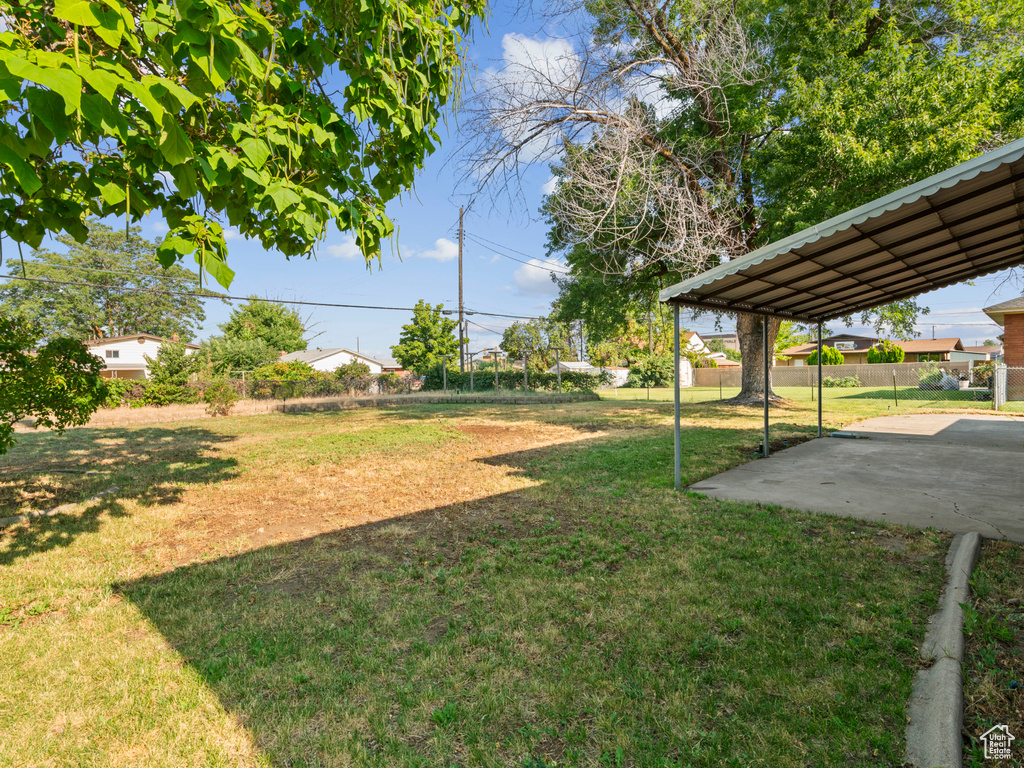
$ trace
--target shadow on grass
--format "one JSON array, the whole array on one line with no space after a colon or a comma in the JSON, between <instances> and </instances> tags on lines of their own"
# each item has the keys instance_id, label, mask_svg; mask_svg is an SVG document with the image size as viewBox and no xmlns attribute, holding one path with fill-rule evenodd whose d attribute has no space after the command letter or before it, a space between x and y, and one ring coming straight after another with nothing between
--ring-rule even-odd
<instances>
[{"instance_id":1,"label":"shadow on grass","mask_svg":"<svg viewBox=\"0 0 1024 768\"><path fill-rule=\"evenodd\" d=\"M839 519L816 520L812 528L775 510L685 498L654 488L643 479L671 445L671 433L653 431L629 438L604 438L494 456L483 462L517 468L538 485L185 567L117 586L247 727L271 765L636 765L818 764L899 762L904 700L912 673L914 649L939 576L938 562L908 563L876 551L875 536L852 539ZM718 441L724 452L741 450L753 430L728 430ZM853 619L870 603L871 621Z\"/></svg>"},{"instance_id":2,"label":"shadow on grass","mask_svg":"<svg viewBox=\"0 0 1024 768\"><path fill-rule=\"evenodd\" d=\"M118 493L66 514L37 518L0 531L0 567L20 558L70 544L81 535L98 531L105 517L126 515L126 500L149 506L179 503L186 485L219 483L237 476L237 459L218 457L218 446L234 440L233 436L198 427L166 428L142 428L72 429L63 435L40 433L19 436L19 442L0 462L0 516L48 510L62 504L81 501L114 485ZM62 474L58 470L92 471L97 474Z\"/></svg>"}]
</instances>

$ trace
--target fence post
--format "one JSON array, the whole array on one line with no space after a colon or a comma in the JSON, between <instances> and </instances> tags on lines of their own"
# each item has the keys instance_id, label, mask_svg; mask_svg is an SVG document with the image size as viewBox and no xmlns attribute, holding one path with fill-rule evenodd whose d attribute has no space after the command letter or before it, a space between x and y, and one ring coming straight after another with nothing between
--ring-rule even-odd
<instances>
[{"instance_id":1,"label":"fence post","mask_svg":"<svg viewBox=\"0 0 1024 768\"><path fill-rule=\"evenodd\" d=\"M719 381L720 397L720 401L724 399L723 397L722 388L722 369L720 368L718 369L719 377Z\"/></svg>"},{"instance_id":2,"label":"fence post","mask_svg":"<svg viewBox=\"0 0 1024 768\"><path fill-rule=\"evenodd\" d=\"M896 407L898 408L898 403L897 380L897 374L895 368L892 372L893 378L893 382L894 398Z\"/></svg>"}]
</instances>

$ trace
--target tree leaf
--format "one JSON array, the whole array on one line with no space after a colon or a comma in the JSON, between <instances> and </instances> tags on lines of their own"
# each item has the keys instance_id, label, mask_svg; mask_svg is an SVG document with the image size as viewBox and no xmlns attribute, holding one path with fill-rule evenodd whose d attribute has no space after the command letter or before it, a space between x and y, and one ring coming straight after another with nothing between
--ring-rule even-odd
<instances>
[{"instance_id":1,"label":"tree leaf","mask_svg":"<svg viewBox=\"0 0 1024 768\"><path fill-rule=\"evenodd\" d=\"M64 110L64 103L60 96L51 91L38 88L29 88L25 93L33 116L41 122L53 133L56 140L60 143L66 141L70 131L70 125Z\"/></svg>"},{"instance_id":2,"label":"tree leaf","mask_svg":"<svg viewBox=\"0 0 1024 768\"><path fill-rule=\"evenodd\" d=\"M270 150L266 143L260 139L252 137L247 137L238 143L239 147L255 168L259 169L263 167L270 156Z\"/></svg>"},{"instance_id":3,"label":"tree leaf","mask_svg":"<svg viewBox=\"0 0 1024 768\"><path fill-rule=\"evenodd\" d=\"M282 182L275 182L268 187L266 197L270 199L278 213L283 213L289 206L300 202L301 198L291 189Z\"/></svg>"},{"instance_id":4,"label":"tree leaf","mask_svg":"<svg viewBox=\"0 0 1024 768\"><path fill-rule=\"evenodd\" d=\"M18 183L27 195L32 195L41 188L42 182L32 167L7 146L0 145L0 162L9 167Z\"/></svg>"},{"instance_id":5,"label":"tree leaf","mask_svg":"<svg viewBox=\"0 0 1024 768\"><path fill-rule=\"evenodd\" d=\"M194 152L193 145L173 116L166 113L163 117L163 128L158 145L162 155L172 166L180 165L193 157Z\"/></svg>"},{"instance_id":6,"label":"tree leaf","mask_svg":"<svg viewBox=\"0 0 1024 768\"><path fill-rule=\"evenodd\" d=\"M19 56L12 56L6 59L5 64L12 75L26 79L50 89L62 97L65 113L69 115L80 110L82 81L80 77L70 70L47 67L41 67Z\"/></svg>"},{"instance_id":7,"label":"tree leaf","mask_svg":"<svg viewBox=\"0 0 1024 768\"><path fill-rule=\"evenodd\" d=\"M128 80L123 83L124 87L149 111L158 125L162 125L165 111L158 99L154 96L149 87L142 83Z\"/></svg>"},{"instance_id":8,"label":"tree leaf","mask_svg":"<svg viewBox=\"0 0 1024 768\"><path fill-rule=\"evenodd\" d=\"M217 254L207 249L204 254L202 261L205 269L218 283L226 288L230 286L235 273Z\"/></svg>"},{"instance_id":9,"label":"tree leaf","mask_svg":"<svg viewBox=\"0 0 1024 768\"><path fill-rule=\"evenodd\" d=\"M94 69L88 66L82 66L79 71L86 83L90 86L109 103L113 103L118 88L122 83L121 79L109 71L101 69Z\"/></svg>"},{"instance_id":10,"label":"tree leaf","mask_svg":"<svg viewBox=\"0 0 1024 768\"><path fill-rule=\"evenodd\" d=\"M101 19L97 14L98 6L86 0L55 0L54 16L74 24L90 27L101 25Z\"/></svg>"}]
</instances>

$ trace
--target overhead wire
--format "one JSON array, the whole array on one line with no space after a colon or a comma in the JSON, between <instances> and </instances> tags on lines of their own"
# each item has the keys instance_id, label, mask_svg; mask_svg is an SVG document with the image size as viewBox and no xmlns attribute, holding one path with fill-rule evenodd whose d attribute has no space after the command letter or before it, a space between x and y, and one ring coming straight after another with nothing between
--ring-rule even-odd
<instances>
[{"instance_id":1,"label":"overhead wire","mask_svg":"<svg viewBox=\"0 0 1024 768\"><path fill-rule=\"evenodd\" d=\"M0 279L55 285L60 286L97 288L117 291L191 297L229 301L250 301L251 297L234 296L226 294L208 293L151 288L138 288L127 286L112 286L103 284L25 277L13 275L0 275ZM335 308L414 312L414 307L402 307L333 303L283 299L259 298L267 303ZM504 318L533 320L541 318L530 316L485 312L471 309L476 314Z\"/></svg>"},{"instance_id":2,"label":"overhead wire","mask_svg":"<svg viewBox=\"0 0 1024 768\"><path fill-rule=\"evenodd\" d=\"M67 265L62 265L48 264L41 262L27 262L36 266L48 268L77 270L111 274L124 275L134 277L150 277L160 279L179 280L193 282L198 282L198 276L193 277L149 274L141 274L134 272L130 272L98 268Z\"/></svg>"}]
</instances>

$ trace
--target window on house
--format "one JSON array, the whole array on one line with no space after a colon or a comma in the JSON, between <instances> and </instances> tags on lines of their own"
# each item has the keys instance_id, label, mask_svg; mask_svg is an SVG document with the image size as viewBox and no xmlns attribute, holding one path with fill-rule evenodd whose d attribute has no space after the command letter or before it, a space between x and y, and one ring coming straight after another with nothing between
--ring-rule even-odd
<instances>
[{"instance_id":1,"label":"window on house","mask_svg":"<svg viewBox=\"0 0 1024 768\"><path fill-rule=\"evenodd\" d=\"M119 350L106 350L105 354L107 359L119 358Z\"/></svg>"},{"instance_id":2,"label":"window on house","mask_svg":"<svg viewBox=\"0 0 1024 768\"><path fill-rule=\"evenodd\" d=\"M836 341L834 347L837 350L843 350L843 351L855 349L855 342L849 341Z\"/></svg>"}]
</instances>

